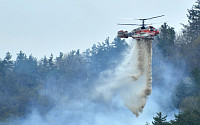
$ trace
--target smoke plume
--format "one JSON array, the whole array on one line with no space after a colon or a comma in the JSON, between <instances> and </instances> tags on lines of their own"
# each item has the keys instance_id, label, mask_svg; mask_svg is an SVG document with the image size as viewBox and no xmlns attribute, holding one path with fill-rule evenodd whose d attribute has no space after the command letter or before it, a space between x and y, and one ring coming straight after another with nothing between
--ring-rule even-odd
<instances>
[{"instance_id":1,"label":"smoke plume","mask_svg":"<svg viewBox=\"0 0 200 125\"><path fill-rule=\"evenodd\" d=\"M101 76L104 80L102 81L104 84L97 87L97 91L98 95L102 95L106 101L107 100L111 99L115 96L120 95L125 105L137 116L142 112L145 105L148 97L151 93L152 89L151 85L152 79L151 69L152 53L152 41L150 40L140 40L142 41L137 41L132 43L131 48L129 54L125 55L125 61L120 65L112 72L107 71L106 73L102 73ZM105 80L105 76L110 76L106 79Z\"/></svg>"},{"instance_id":2,"label":"smoke plume","mask_svg":"<svg viewBox=\"0 0 200 125\"><path fill-rule=\"evenodd\" d=\"M154 80L153 92L151 89L151 66L152 42L147 40L140 41L130 41L130 48L126 51L120 64L114 69L107 70L102 72L94 84L93 80L88 89L84 90L79 85L69 89L75 92L76 98L71 97L71 95L65 93L60 95L56 94L52 90L56 89L58 91L62 90L58 87L54 86L50 89L52 87L45 89L45 93L42 89L40 94L44 94L50 97L53 103L53 107L45 114L41 114L37 107L33 105L32 112L25 117L15 119L15 118L4 122L0 122L0 125L56 125L63 125L67 124L72 125L95 125L112 124L119 125L126 124L143 125L147 122L150 123L153 119L157 112L161 112L168 115L168 118L172 119L174 114L178 112L173 106L172 98L173 92L173 88L181 79L181 70L177 69L168 64L163 60L160 52L156 50L156 46L154 46L154 50L153 63L154 67L160 67L165 68L160 72L156 73L156 69L154 69L153 75L160 78L158 80ZM131 114L133 113L139 117L135 117ZM174 77L175 74L178 77ZM51 82L51 79L48 80Z\"/></svg>"},{"instance_id":3,"label":"smoke plume","mask_svg":"<svg viewBox=\"0 0 200 125\"><path fill-rule=\"evenodd\" d=\"M75 92L77 98L72 98L71 95L65 93L60 95L53 92L51 88L45 89L45 93L42 89L40 94L45 94L51 98L53 103L53 107L45 114L41 114L37 107L33 105L32 112L25 117L14 119L0 123L0 125L62 125L68 124L71 125L95 125L112 124L119 125L126 124L143 125L147 122L150 123L153 119L157 112L161 112L168 115L168 118L172 119L174 113L177 113L177 111L173 106L172 98L173 92L173 88L181 79L181 71L175 67L172 68L172 66L162 61L162 56L160 52L156 50L156 46L154 46L154 55L153 64L157 66L164 68L161 73L160 71L156 74L156 69L154 69L153 75L159 77L159 80L154 80L153 92L151 89L151 68L152 42L147 40L140 41L131 41L130 48L126 51L120 64L114 69L107 70L102 72L96 82L90 84L89 88L83 91L81 86L76 86L69 89ZM61 91L59 87L53 86L53 90ZM135 117L131 114L133 113L139 117ZM53 80L49 79L49 83ZM178 77L174 77L175 74ZM80 92L80 94L76 92Z\"/></svg>"}]
</instances>

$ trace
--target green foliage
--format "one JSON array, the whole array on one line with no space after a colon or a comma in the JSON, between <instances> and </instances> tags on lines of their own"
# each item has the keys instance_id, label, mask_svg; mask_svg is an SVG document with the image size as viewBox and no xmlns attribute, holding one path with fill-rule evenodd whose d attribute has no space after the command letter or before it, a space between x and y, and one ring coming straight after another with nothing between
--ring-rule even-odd
<instances>
[{"instance_id":1,"label":"green foliage","mask_svg":"<svg viewBox=\"0 0 200 125\"><path fill-rule=\"evenodd\" d=\"M96 77L99 73L100 72L106 69L111 68L115 68L113 67L117 64L116 61L117 59L119 64L120 59L118 58L122 56L122 52L128 47L128 44L124 41L126 40L122 40L119 38L115 38L113 42L110 45L109 42L109 38L108 38L102 43L98 43L98 45L95 45L95 43L90 51L91 55L90 57L89 57L91 69L93 69L91 76Z\"/></svg>"},{"instance_id":2,"label":"green foliage","mask_svg":"<svg viewBox=\"0 0 200 125\"><path fill-rule=\"evenodd\" d=\"M174 125L199 125L200 121L200 112L198 111L193 110L191 111L186 111L182 113L180 113L177 115L175 115L175 120L171 120L171 124Z\"/></svg>"},{"instance_id":3,"label":"green foliage","mask_svg":"<svg viewBox=\"0 0 200 125\"><path fill-rule=\"evenodd\" d=\"M183 99L181 103L180 108L182 111L196 111L200 112L200 93L190 96L188 96Z\"/></svg>"},{"instance_id":4,"label":"green foliage","mask_svg":"<svg viewBox=\"0 0 200 125\"><path fill-rule=\"evenodd\" d=\"M200 121L200 111L192 110L187 110L185 111L180 113L176 115L175 114L175 119L168 122L166 120L167 116L162 116L162 115L161 111L160 113L157 113L157 116L152 118L155 120L151 123L154 125L199 125Z\"/></svg>"},{"instance_id":5,"label":"green foliage","mask_svg":"<svg viewBox=\"0 0 200 125\"><path fill-rule=\"evenodd\" d=\"M186 98L194 95L195 93L196 95L196 90L194 89L196 89L193 84L192 81L189 80L188 82L183 82L183 81L176 86L175 89L176 89L175 94L173 98L174 103L175 107L180 109L181 107L182 101Z\"/></svg>"},{"instance_id":6,"label":"green foliage","mask_svg":"<svg viewBox=\"0 0 200 125\"><path fill-rule=\"evenodd\" d=\"M39 61L34 57L32 55L28 56L21 51L17 54L17 58L14 62L11 58L11 54L8 52L3 60L0 59L0 121L6 120L9 118L14 118L23 117L31 112L32 105L40 111L41 115L45 115L54 105L51 98L47 96L50 91L52 95L61 94L66 94L72 98L78 98L77 95L79 95L82 99L86 93L87 95L87 87L91 86L92 82L100 72L111 67L114 67L120 60L123 51L128 47L127 43L123 40L116 38L111 44L108 38L103 42L93 46L91 50L89 49L82 53L79 50L75 51L74 50L66 54L60 53L59 56L54 58L53 54L48 58L45 56ZM43 94L39 94L41 89L44 91Z\"/></svg>"},{"instance_id":7,"label":"green foliage","mask_svg":"<svg viewBox=\"0 0 200 125\"><path fill-rule=\"evenodd\" d=\"M184 35L186 35L187 40L191 42L193 42L200 34L200 0L198 0L195 2L197 3L193 5L191 9L188 10L188 15L187 13L188 21L189 24L188 25L184 25L185 29L184 30Z\"/></svg>"},{"instance_id":8,"label":"green foliage","mask_svg":"<svg viewBox=\"0 0 200 125\"><path fill-rule=\"evenodd\" d=\"M194 81L197 87L200 87L200 69L197 67L195 67L193 71L192 69L192 75L194 79Z\"/></svg>"},{"instance_id":9,"label":"green foliage","mask_svg":"<svg viewBox=\"0 0 200 125\"><path fill-rule=\"evenodd\" d=\"M151 123L154 125L170 125L170 123L166 122L167 115L165 116L164 117L160 111L158 114L157 112L157 116L152 118L155 120Z\"/></svg>"},{"instance_id":10,"label":"green foliage","mask_svg":"<svg viewBox=\"0 0 200 125\"><path fill-rule=\"evenodd\" d=\"M176 37L175 33L174 28L167 25L167 23L164 23L162 26L161 24L160 33L157 38L158 42L157 44L158 46L162 51L164 56L168 56L171 55L172 52L174 47L175 37Z\"/></svg>"},{"instance_id":11,"label":"green foliage","mask_svg":"<svg viewBox=\"0 0 200 125\"><path fill-rule=\"evenodd\" d=\"M189 42L182 44L181 45L179 48L180 53L181 52L180 54L181 56L185 61L187 65L185 66L187 66L187 70L190 72L191 71L196 67L200 67L200 52L199 54L200 49L199 51L200 45L200 35L195 41Z\"/></svg>"},{"instance_id":12,"label":"green foliage","mask_svg":"<svg viewBox=\"0 0 200 125\"><path fill-rule=\"evenodd\" d=\"M189 12L188 17L189 24L188 25L184 25L185 29L183 30L183 34L179 35L177 39L175 33L174 28L173 28L169 26L165 23L161 27L159 36L157 37L157 41L155 40L157 46L164 56L163 60L166 60L175 65L181 69L185 69L188 71L184 74L187 78L191 79L190 82L185 82L183 77L183 81L177 85L175 89L175 93L173 101L175 106L183 111L183 112L178 115L176 115L176 118L180 120L178 121L171 121L171 124L181 124L179 125L186 124L194 124L196 125L199 121L197 120L199 117L196 112L199 112L200 102L199 103L200 81L200 68L199 70L200 64L200 55L199 51L200 45L200 34L199 36L200 30L200 0L197 0L196 4L189 10L187 11ZM157 66L161 59L159 58L155 67L157 67L156 71L157 75L154 75L154 81L157 77L159 80L159 68L162 70L162 67ZM161 117L158 116L156 120L158 121L162 121ZM182 116L186 117L185 121L182 119L181 118ZM189 115L194 116L194 117L190 119ZM154 122L155 124L160 122ZM181 123L180 121L184 121L184 122ZM160 53L156 53L157 55ZM153 59L154 61L155 63L155 59Z\"/></svg>"}]
</instances>

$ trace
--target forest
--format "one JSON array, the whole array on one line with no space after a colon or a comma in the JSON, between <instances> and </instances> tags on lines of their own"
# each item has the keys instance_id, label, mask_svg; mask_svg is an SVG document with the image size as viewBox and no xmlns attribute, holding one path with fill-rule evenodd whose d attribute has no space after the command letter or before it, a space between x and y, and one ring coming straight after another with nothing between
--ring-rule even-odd
<instances>
[{"instance_id":1,"label":"forest","mask_svg":"<svg viewBox=\"0 0 200 125\"><path fill-rule=\"evenodd\" d=\"M112 42L107 39L101 43L95 44L89 49L82 52L75 50L68 53L62 53L61 51L59 56L55 57L51 54L50 58L45 56L41 59L37 59L31 55L27 55L21 51L17 55L17 59L12 59L12 55L8 52L6 53L4 58L0 60L0 121L6 121L10 119L25 117L31 112L33 106L39 108L40 113L45 115L55 104L48 96L47 90L51 89L52 93L61 95L63 94L68 95L72 99L78 99L83 97L89 90L101 72L110 69L114 69L122 60L124 51L130 47L125 40L116 37ZM167 121L167 116L161 112L157 112L157 116L153 117L154 121L151 121L153 125L200 125L200 45L200 0L197 1L189 11L188 9L188 24L183 24L183 28L180 34L176 33L173 27L171 27L166 23L160 26L160 34L153 40L153 62L152 66L153 76L153 88L158 87L165 90L166 86L162 85L163 80L160 76L161 72L166 69L162 68L163 62L171 65L175 69L181 72L176 72L173 77L180 77L180 83L170 83L176 85L173 89L174 94L172 95L173 102L172 106L179 110L179 114L175 114L175 119ZM168 105L167 110L172 110ZM41 90L43 90L44 94L40 94ZM146 123L147 125L151 123Z\"/></svg>"}]
</instances>

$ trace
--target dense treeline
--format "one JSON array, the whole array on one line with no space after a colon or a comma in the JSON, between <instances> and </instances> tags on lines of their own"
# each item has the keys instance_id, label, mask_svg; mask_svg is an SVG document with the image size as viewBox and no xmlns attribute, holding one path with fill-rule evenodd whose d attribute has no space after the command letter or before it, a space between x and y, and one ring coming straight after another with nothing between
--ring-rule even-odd
<instances>
[{"instance_id":1,"label":"dense treeline","mask_svg":"<svg viewBox=\"0 0 200 125\"><path fill-rule=\"evenodd\" d=\"M117 63L119 63L124 50L129 46L125 41L118 38L115 38L111 44L107 38L104 42L95 45L81 54L79 50L73 51L67 54L60 53L59 57L54 58L52 54L49 58L45 57L39 60L32 56L33 55L28 56L21 51L17 55L17 59L13 61L9 52L6 54L5 58L0 60L0 120L5 120L12 117L22 117L31 112L30 111L33 106L39 108L40 113L45 113L53 106L54 102L46 95L50 92L56 94L67 94L71 99L80 98L76 96L83 96L87 89L98 76L100 72L106 69L115 67ZM39 90L43 90L45 92L41 95ZM78 91L75 89L79 89Z\"/></svg>"},{"instance_id":2,"label":"dense treeline","mask_svg":"<svg viewBox=\"0 0 200 125\"><path fill-rule=\"evenodd\" d=\"M11 118L24 117L31 112L32 107L37 107L42 115L47 112L53 107L55 102L48 96L49 92L60 95L64 94L69 96L71 99L80 98L87 94L90 86L91 87L98 76L103 71L115 68L121 61L123 57L123 52L129 47L125 40L116 37L113 42L110 42L108 37L104 42L92 46L92 48L82 52L78 50L70 52L66 54L62 53L57 57L52 56L38 59L30 55L28 56L21 51L17 55L16 61L14 60L9 52L6 54L5 58L1 59L0 60L0 121L8 120L6 119ZM173 100L172 105L179 109L180 113L175 115L175 119L170 121L166 121L167 116L163 116L161 112L156 115L152 124L157 125L189 125L187 124L198 125L200 121L200 52L200 0L197 0L196 4L188 12L188 24L184 26L183 30L181 34L176 34L173 27L168 26L165 22L160 28L160 33L153 43L153 63L152 67L153 75L153 87L158 86L164 91L173 92L172 96ZM164 63L169 64L170 68L176 70L173 75L176 77L180 77L179 83L169 83L174 86L174 88L169 88L164 84L160 84L164 81L161 76L164 69L163 67ZM171 108L166 106L166 110Z\"/></svg>"},{"instance_id":3,"label":"dense treeline","mask_svg":"<svg viewBox=\"0 0 200 125\"><path fill-rule=\"evenodd\" d=\"M173 102L175 107L179 110L179 114L175 114L175 119L170 121L166 121L167 116L163 116L161 112L156 114L158 115L152 119L155 120L151 123L154 125L200 125L200 52L200 13L200 0L197 0L191 9L189 9L187 14L188 20L188 25L183 25L184 27L181 34L176 35L174 28L169 26L165 23L160 29L161 33L160 34L155 41L155 43L164 57L162 60L169 63L173 64L173 69L183 71L174 75L174 77L181 77L181 82L177 84L178 83L172 83L176 85L174 89L175 94L173 96ZM159 72L163 69L160 67L155 71L154 78ZM156 58L154 61L157 63Z\"/></svg>"}]
</instances>

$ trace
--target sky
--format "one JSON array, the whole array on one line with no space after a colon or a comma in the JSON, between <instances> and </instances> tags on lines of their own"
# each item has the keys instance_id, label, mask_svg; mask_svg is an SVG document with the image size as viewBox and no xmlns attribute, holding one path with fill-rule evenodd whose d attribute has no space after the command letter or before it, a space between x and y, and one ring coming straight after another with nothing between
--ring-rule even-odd
<instances>
[{"instance_id":1,"label":"sky","mask_svg":"<svg viewBox=\"0 0 200 125\"><path fill-rule=\"evenodd\" d=\"M179 23L187 24L187 9L191 9L196 0L0 0L0 58L3 59L6 53L10 52L15 60L19 51L23 51L27 56L32 55L40 59L45 56L49 57L52 53L54 57L59 55L59 52L67 53L73 50L80 49L82 52L91 47L99 42L104 42L107 37L112 41L117 35L117 31L122 30L126 30L130 31L137 27L133 26L120 26L116 23L141 23L141 21L133 20L124 20L117 17L138 19L139 18L145 18L162 15L166 16L145 22L147 23L161 23L153 26L157 28L163 23L159 22L167 22L169 26L174 27L177 32L180 32L182 27Z\"/></svg>"}]
</instances>

